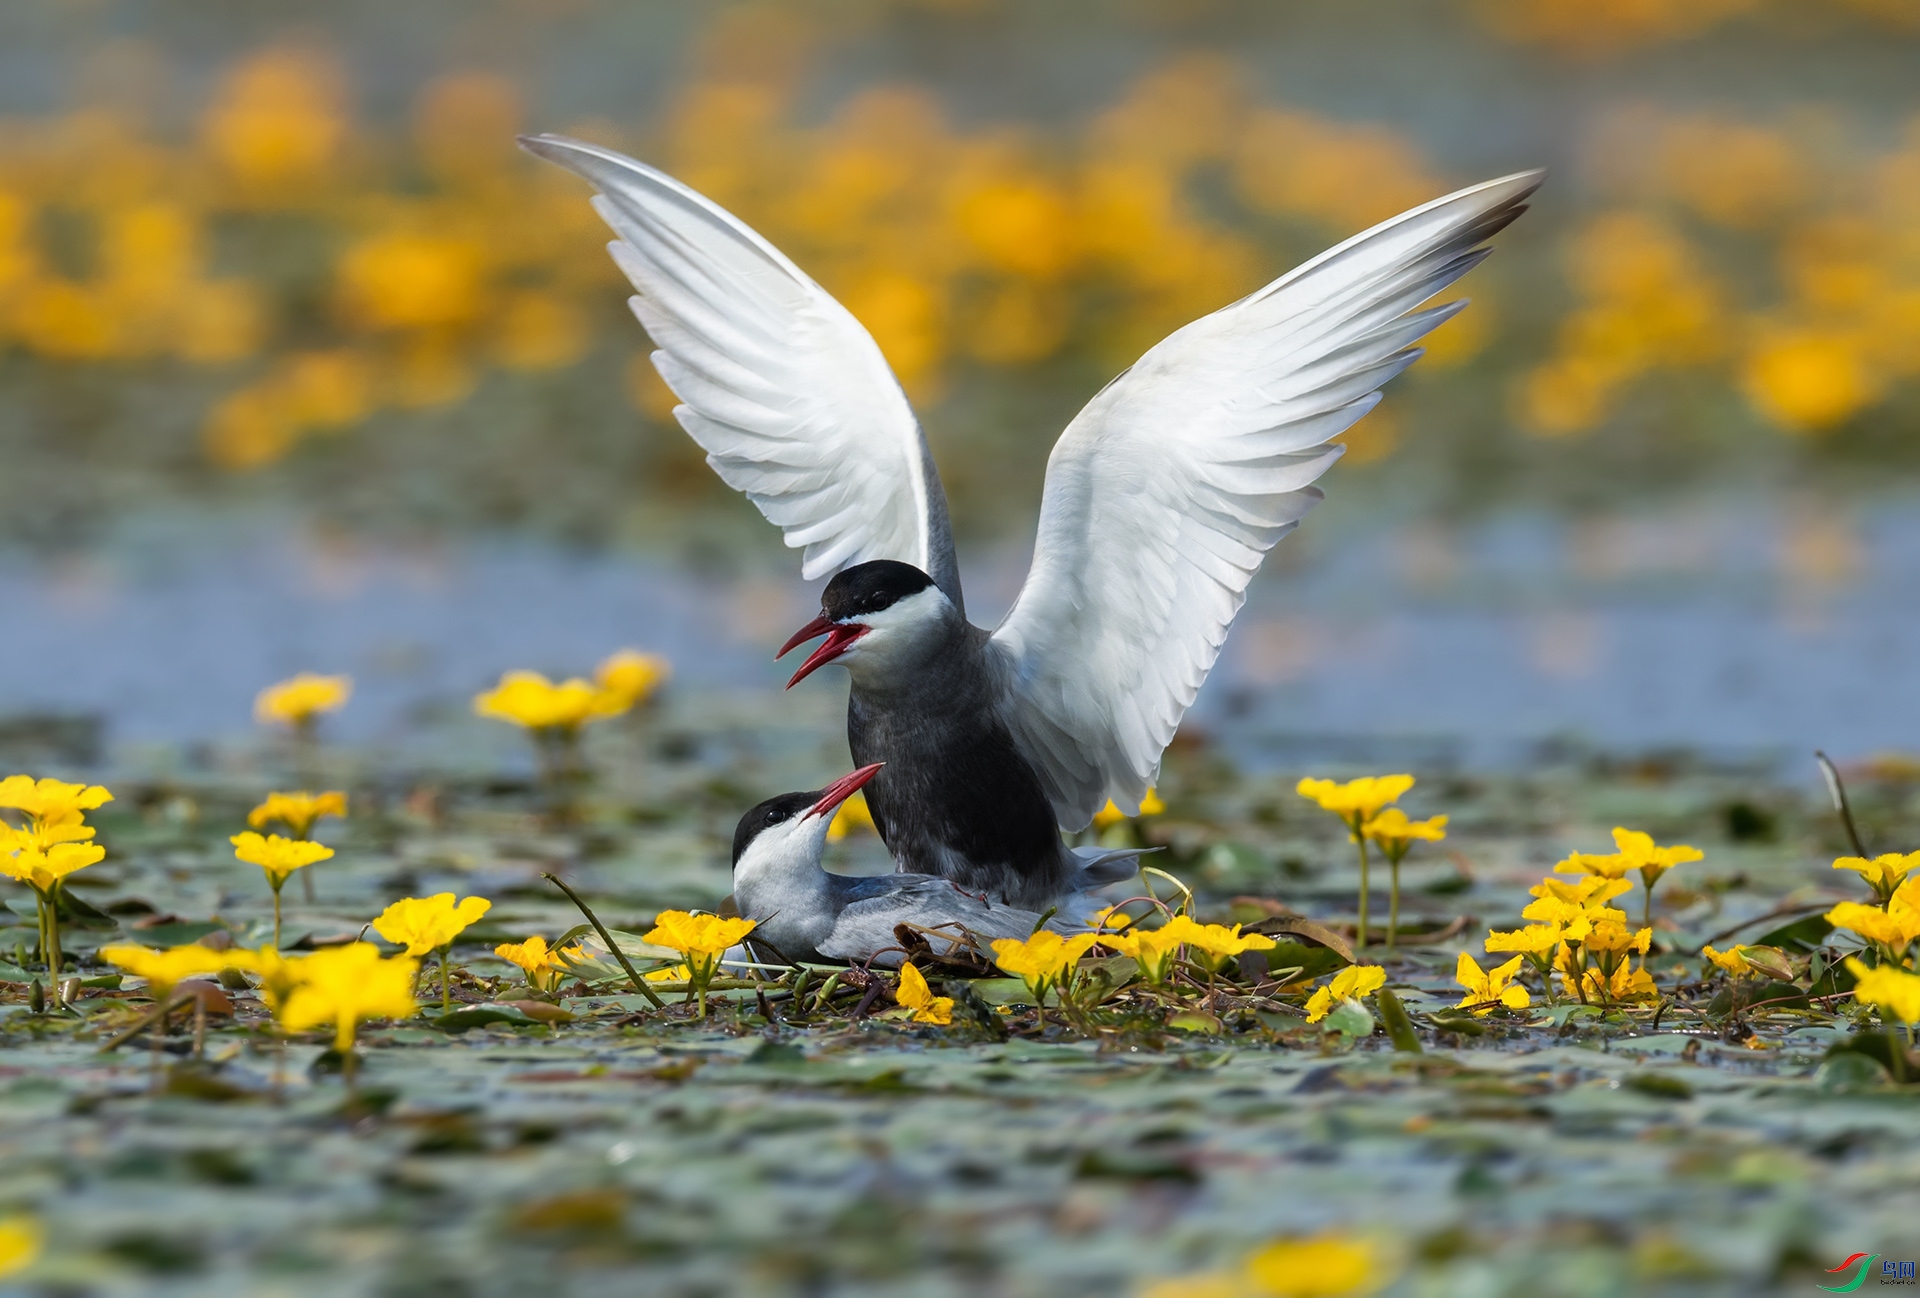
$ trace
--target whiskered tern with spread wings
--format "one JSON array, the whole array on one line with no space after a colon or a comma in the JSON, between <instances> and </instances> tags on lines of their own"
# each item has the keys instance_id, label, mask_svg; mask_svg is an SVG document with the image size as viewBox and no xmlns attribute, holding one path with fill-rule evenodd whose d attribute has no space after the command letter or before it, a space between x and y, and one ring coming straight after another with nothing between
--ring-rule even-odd
<instances>
[{"instance_id":1,"label":"whiskered tern with spread wings","mask_svg":"<svg viewBox=\"0 0 1920 1298\"><path fill-rule=\"evenodd\" d=\"M924 435L878 347L859 321L768 242L719 206L669 176L610 150L551 135L521 143L597 186L596 208L618 236L610 251L636 290L630 304L657 347L652 362L682 403L674 413L724 481L749 497L802 553L805 578L829 577L820 615L782 649L825 635L793 680L835 661L850 670L849 741L857 765L885 763L865 791L877 828L902 870L941 876L1014 905L1041 908L1070 888L1076 866L1058 831L1083 828L1108 799L1131 812L1156 779L1162 755L1210 670L1263 556L1322 496L1313 483L1344 450L1330 442L1378 403L1381 386L1419 358L1418 340L1465 305L1422 306L1489 255L1485 243L1519 215L1544 173L1522 172L1442 197L1357 235L1243 299L1173 332L1094 397L1062 434L1049 457L1033 564L1014 606L993 632L966 622L944 493Z\"/></svg>"}]
</instances>

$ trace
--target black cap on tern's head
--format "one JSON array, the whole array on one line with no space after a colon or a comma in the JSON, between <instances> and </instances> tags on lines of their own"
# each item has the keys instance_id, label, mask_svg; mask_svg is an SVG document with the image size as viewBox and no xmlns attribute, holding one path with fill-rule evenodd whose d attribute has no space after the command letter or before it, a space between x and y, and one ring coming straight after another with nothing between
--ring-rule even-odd
<instances>
[{"instance_id":1,"label":"black cap on tern's head","mask_svg":"<svg viewBox=\"0 0 1920 1298\"><path fill-rule=\"evenodd\" d=\"M891 560L875 560L845 569L831 579L822 594L821 611L829 620L840 621L880 612L902 599L920 592L935 584L929 575L913 565Z\"/></svg>"},{"instance_id":2,"label":"black cap on tern's head","mask_svg":"<svg viewBox=\"0 0 1920 1298\"><path fill-rule=\"evenodd\" d=\"M872 779L882 767L883 763L874 763L857 769L821 790L783 794L767 800L748 811L737 825L732 848L732 864L737 867L747 848L763 833L776 827L815 817L828 818L850 797Z\"/></svg>"},{"instance_id":3,"label":"black cap on tern's head","mask_svg":"<svg viewBox=\"0 0 1920 1298\"><path fill-rule=\"evenodd\" d=\"M786 793L764 801L747 812L738 823L732 844L732 864L737 866L741 857L753 840L768 829L787 823L804 814L819 798L819 791Z\"/></svg>"},{"instance_id":4,"label":"black cap on tern's head","mask_svg":"<svg viewBox=\"0 0 1920 1298\"><path fill-rule=\"evenodd\" d=\"M921 569L900 561L876 560L852 566L835 575L822 593L821 615L796 632L779 650L776 660L799 645L823 635L828 637L789 680L789 688L819 667L841 656L870 629L857 619L881 613L901 601L935 586L932 578Z\"/></svg>"}]
</instances>

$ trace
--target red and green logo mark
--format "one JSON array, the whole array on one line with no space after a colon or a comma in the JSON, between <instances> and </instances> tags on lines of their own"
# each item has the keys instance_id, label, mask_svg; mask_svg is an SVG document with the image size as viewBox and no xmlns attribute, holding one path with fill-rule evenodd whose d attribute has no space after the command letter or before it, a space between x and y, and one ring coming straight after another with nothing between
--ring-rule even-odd
<instances>
[{"instance_id":1,"label":"red and green logo mark","mask_svg":"<svg viewBox=\"0 0 1920 1298\"><path fill-rule=\"evenodd\" d=\"M1869 1272L1878 1255L1863 1253L1854 1253L1837 1266L1828 1270L1828 1274L1837 1274L1845 1272L1857 1265L1857 1270L1849 1281L1831 1286L1823 1285L1817 1286L1826 1292L1841 1293L1850 1293L1858 1290L1862 1287Z\"/></svg>"}]
</instances>

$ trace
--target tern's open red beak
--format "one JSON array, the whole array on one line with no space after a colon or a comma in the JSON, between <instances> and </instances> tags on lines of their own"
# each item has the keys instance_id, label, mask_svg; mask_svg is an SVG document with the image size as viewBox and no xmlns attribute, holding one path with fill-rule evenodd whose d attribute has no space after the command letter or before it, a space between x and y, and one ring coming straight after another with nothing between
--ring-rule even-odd
<instances>
[{"instance_id":1,"label":"tern's open red beak","mask_svg":"<svg viewBox=\"0 0 1920 1298\"><path fill-rule=\"evenodd\" d=\"M796 645L823 633L828 637L802 664L787 684L790 688L822 666L842 655L862 636L870 630L868 626L856 623L831 623L824 615L800 629L781 651L782 656Z\"/></svg>"},{"instance_id":2,"label":"tern's open red beak","mask_svg":"<svg viewBox=\"0 0 1920 1298\"><path fill-rule=\"evenodd\" d=\"M880 770L885 763L876 763L859 768L830 785L823 793L821 797L806 813L807 817L831 815L844 801L870 781Z\"/></svg>"},{"instance_id":3,"label":"tern's open red beak","mask_svg":"<svg viewBox=\"0 0 1920 1298\"><path fill-rule=\"evenodd\" d=\"M783 645L776 655L776 661L801 644L826 634L832 627L832 621L823 613L794 633Z\"/></svg>"}]
</instances>

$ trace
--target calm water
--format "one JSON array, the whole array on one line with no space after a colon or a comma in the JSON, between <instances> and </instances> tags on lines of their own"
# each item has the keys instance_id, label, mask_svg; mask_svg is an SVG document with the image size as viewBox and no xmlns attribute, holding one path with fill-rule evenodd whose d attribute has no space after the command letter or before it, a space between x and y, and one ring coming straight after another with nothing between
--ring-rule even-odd
<instances>
[{"instance_id":1,"label":"calm water","mask_svg":"<svg viewBox=\"0 0 1920 1298\"><path fill-rule=\"evenodd\" d=\"M1852 515L1696 505L1669 514L1582 522L1510 514L1463 529L1370 527L1355 513L1318 515L1271 558L1190 721L1264 762L1405 755L1410 760L1512 764L1542 740L1574 740L1615 752L1681 746L1729 755L1799 757L1816 745L1846 755L1913 746L1920 694L1920 504L1887 504ZM786 673L770 653L810 612L815 590L772 564L760 576L698 575L659 559L622 552L575 553L519 541L405 549L247 526L153 528L77 560L0 565L0 599L12 614L0 650L0 715L45 712L100 714L113 741L189 741L244 733L255 690L298 669L351 672L359 692L335 729L344 739L396 739L515 666L579 674L625 644L668 653L682 687L762 691L777 710ZM995 621L1016 592L1026 555L974 547L966 582L975 619Z\"/></svg>"}]
</instances>

